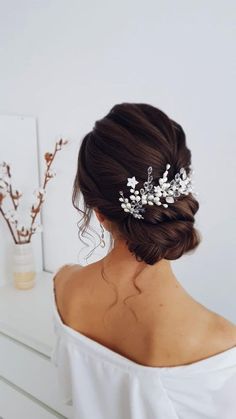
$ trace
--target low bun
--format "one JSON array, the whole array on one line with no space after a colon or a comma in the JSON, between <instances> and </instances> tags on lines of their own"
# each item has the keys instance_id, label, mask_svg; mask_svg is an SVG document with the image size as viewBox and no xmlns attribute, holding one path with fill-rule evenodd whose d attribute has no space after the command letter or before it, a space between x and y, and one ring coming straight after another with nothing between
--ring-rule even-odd
<instances>
[{"instance_id":1,"label":"low bun","mask_svg":"<svg viewBox=\"0 0 236 419\"><path fill-rule=\"evenodd\" d=\"M200 232L194 226L194 215L198 209L199 205L197 201L192 196L188 196L178 202L178 207L173 210L169 209L168 212L166 210L160 211L160 207L151 206L149 211L146 213L145 220L138 220L128 216L119 226L119 230L123 239L125 240L129 250L135 255L138 261L143 261L150 265L153 265L162 259L175 260L179 258L184 254L194 250L199 244L201 240ZM153 222L156 212L160 221ZM153 219L151 222L146 220L149 218ZM161 221L160 212L163 216Z\"/></svg>"}]
</instances>

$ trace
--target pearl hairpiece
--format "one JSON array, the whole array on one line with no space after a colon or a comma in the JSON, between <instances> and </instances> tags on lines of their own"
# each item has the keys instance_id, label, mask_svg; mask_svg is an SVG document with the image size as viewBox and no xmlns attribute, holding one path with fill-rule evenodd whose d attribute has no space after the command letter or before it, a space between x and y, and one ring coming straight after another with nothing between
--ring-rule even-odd
<instances>
[{"instance_id":1,"label":"pearl hairpiece","mask_svg":"<svg viewBox=\"0 0 236 419\"><path fill-rule=\"evenodd\" d=\"M119 199L121 206L125 212L129 212L136 218L145 218L140 213L145 211L145 209L141 207L146 204L151 205L155 204L159 206L162 205L166 208L168 207L168 203L174 203L174 198L179 197L181 194L186 195L193 191L192 186L192 182L191 175L194 173L191 168L188 177L184 168L180 169L179 173L176 173L174 179L169 182L167 181L168 171L171 166L168 162L166 166L166 170L163 175L163 177L159 179L159 185L154 186L152 182L153 178L152 174L152 166L148 166L148 180L142 184L145 187L139 190L135 190L137 184L139 183L134 176L131 178L127 178L127 186L130 186L131 195L129 196L130 200L124 197L123 191L119 191L121 196ZM163 204L159 198L164 197L166 202Z\"/></svg>"}]
</instances>

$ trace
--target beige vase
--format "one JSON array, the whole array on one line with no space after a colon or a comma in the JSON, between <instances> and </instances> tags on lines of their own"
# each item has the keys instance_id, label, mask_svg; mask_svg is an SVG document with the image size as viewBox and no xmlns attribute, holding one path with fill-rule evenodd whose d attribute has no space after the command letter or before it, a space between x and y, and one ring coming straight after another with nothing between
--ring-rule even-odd
<instances>
[{"instance_id":1,"label":"beige vase","mask_svg":"<svg viewBox=\"0 0 236 419\"><path fill-rule=\"evenodd\" d=\"M18 289L24 290L33 288L35 284L35 278L36 274L35 269L35 264L32 244L31 242L29 243L14 244L13 251L13 279L14 287Z\"/></svg>"}]
</instances>

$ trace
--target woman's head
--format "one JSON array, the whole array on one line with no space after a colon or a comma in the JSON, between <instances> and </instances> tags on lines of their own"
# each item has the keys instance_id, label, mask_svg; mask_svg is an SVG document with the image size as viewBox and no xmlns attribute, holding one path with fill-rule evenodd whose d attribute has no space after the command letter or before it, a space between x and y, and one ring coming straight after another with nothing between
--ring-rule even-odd
<instances>
[{"instance_id":1,"label":"woman's head","mask_svg":"<svg viewBox=\"0 0 236 419\"><path fill-rule=\"evenodd\" d=\"M166 208L155 205L145 205L144 219L135 219L132 215L121 208L119 191L122 190L127 197L130 193L126 178L135 176L141 185L147 180L147 167L152 166L153 183L158 185L158 180L163 174L169 162L171 166L168 172L168 179L172 179L183 166L189 175L191 162L191 153L186 144L185 134L182 127L176 122L172 120L161 110L151 105L139 103L122 103L113 106L109 113L95 123L93 130L84 137L79 151L77 172L74 181L72 202L74 206L83 213L84 224L82 228L83 232L88 227L93 209L113 235L125 241L130 251L135 255L137 260L152 265L162 259L174 260L197 247L200 242L200 234L194 227L194 216L200 207L193 194L182 195ZM80 209L78 205L79 192L83 194L84 210Z\"/></svg>"}]
</instances>

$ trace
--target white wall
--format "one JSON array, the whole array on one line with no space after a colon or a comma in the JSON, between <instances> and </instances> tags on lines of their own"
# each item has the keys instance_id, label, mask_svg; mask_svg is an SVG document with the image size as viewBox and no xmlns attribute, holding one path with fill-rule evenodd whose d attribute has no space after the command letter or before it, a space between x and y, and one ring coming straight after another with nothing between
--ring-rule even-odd
<instances>
[{"instance_id":1,"label":"white wall","mask_svg":"<svg viewBox=\"0 0 236 419\"><path fill-rule=\"evenodd\" d=\"M196 253L173 263L176 274L188 290L203 303L236 321L235 295L236 291L235 273L236 269L235 254L236 235L235 216L235 134L234 109L235 87L234 77L235 67L235 5L233 1L173 0L134 1L122 0L118 2L105 1L45 0L11 0L1 3L0 24L1 54L0 113L34 115L38 119L40 150L41 154L50 149L59 135L72 139L71 145L61 153L57 160L58 176L54 183L49 186L50 192L44 207L44 255L45 269L51 271L65 262L76 262L81 245L78 239L76 222L78 218L71 204L71 190L76 168L77 154L82 136L93 127L95 120L101 118L116 103L127 101L150 103L162 109L184 127L192 153L196 188L199 193L200 209L196 219L203 236L203 241ZM99 223L95 222L98 233L100 233Z\"/></svg>"}]
</instances>

